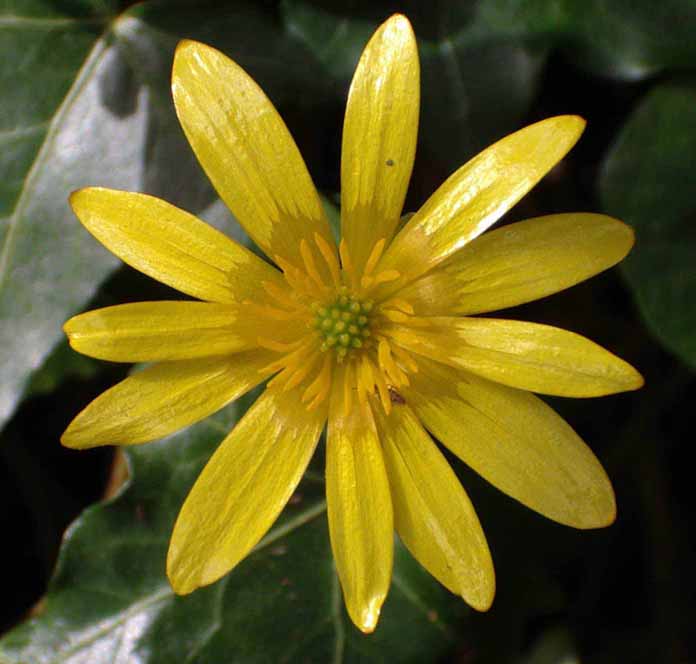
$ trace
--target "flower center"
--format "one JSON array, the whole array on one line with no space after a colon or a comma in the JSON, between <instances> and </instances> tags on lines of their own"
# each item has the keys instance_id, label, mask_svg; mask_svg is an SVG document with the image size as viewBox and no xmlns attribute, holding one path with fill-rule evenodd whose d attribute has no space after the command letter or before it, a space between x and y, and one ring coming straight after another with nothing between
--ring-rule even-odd
<instances>
[{"instance_id":1,"label":"flower center","mask_svg":"<svg viewBox=\"0 0 696 664\"><path fill-rule=\"evenodd\" d=\"M318 331L322 339L320 348L323 353L332 349L340 363L352 350L362 348L369 344L369 339L372 333L370 326L370 314L375 304L370 300L360 300L349 293L346 287L340 289L339 294L333 303L326 305L315 303L311 306L314 313L314 326Z\"/></svg>"}]
</instances>

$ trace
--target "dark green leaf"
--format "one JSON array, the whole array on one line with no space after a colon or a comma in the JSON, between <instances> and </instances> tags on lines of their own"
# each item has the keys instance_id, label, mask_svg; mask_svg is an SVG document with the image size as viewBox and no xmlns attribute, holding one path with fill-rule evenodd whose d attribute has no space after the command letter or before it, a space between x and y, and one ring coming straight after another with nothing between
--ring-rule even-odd
<instances>
[{"instance_id":1,"label":"dark green leaf","mask_svg":"<svg viewBox=\"0 0 696 664\"><path fill-rule=\"evenodd\" d=\"M93 359L75 352L70 347L66 341L57 345L38 370L32 376L26 390L26 395L30 396L54 391L62 379L68 376L85 379L94 376L100 368L100 363Z\"/></svg>"},{"instance_id":2,"label":"dark green leaf","mask_svg":"<svg viewBox=\"0 0 696 664\"><path fill-rule=\"evenodd\" d=\"M667 68L692 68L696 59L696 44L693 39L696 22L696 5L692 2L680 0L664 0L657 3L651 0L534 0L527 2L511 2L507 0L487 0L479 3L479 9L470 29L474 33L491 32L563 48L577 64L603 76L610 75L627 79L643 78Z\"/></svg>"},{"instance_id":3,"label":"dark green leaf","mask_svg":"<svg viewBox=\"0 0 696 664\"><path fill-rule=\"evenodd\" d=\"M81 2L64 3L68 10L82 14L57 14L40 3L15 3L0 20L0 34L10 36L0 42L0 80L15 91L0 100L0 140L4 145L0 158L0 221L0 342L3 379L0 389L0 422L10 416L30 376L62 337L61 324L90 300L101 282L119 263L78 224L66 201L71 190L92 185L147 191L198 214L216 200L177 123L168 87L174 46L182 36L200 38L217 45L249 69L276 101L313 97L300 92L321 88L311 57L268 12L247 1L219 10L217 3L143 3L114 21L103 17L104 6L96 1L89 14Z\"/></svg>"},{"instance_id":4,"label":"dark green leaf","mask_svg":"<svg viewBox=\"0 0 696 664\"><path fill-rule=\"evenodd\" d=\"M651 331L669 348L696 368L696 299L696 273L694 269L696 253L696 128L696 86L677 83L659 85L643 100L624 127L604 164L601 179L601 190L604 206L607 212L624 220L635 228L637 237L636 247L623 264L623 271L633 291L642 314Z\"/></svg>"},{"instance_id":5,"label":"dark green leaf","mask_svg":"<svg viewBox=\"0 0 696 664\"><path fill-rule=\"evenodd\" d=\"M370 637L360 634L347 619L332 561L325 511L323 476L317 459L275 526L248 558L220 582L185 597L174 597L163 572L170 530L185 495L216 446L245 408L239 402L212 418L170 438L128 451L132 478L124 492L112 502L91 508L68 530L43 613L0 640L0 660L16 663L51 664L161 663L184 662L219 664L226 662L353 662L358 661L429 662L453 646L453 621L466 610L462 601L446 592L399 546L397 550L392 588L377 631Z\"/></svg>"},{"instance_id":6,"label":"dark green leaf","mask_svg":"<svg viewBox=\"0 0 696 664\"><path fill-rule=\"evenodd\" d=\"M132 186L138 182L137 148L144 117L134 108L127 112L114 106L115 95L128 90L129 75L108 36L97 38L107 21L95 12L103 8L99 2L75 15L59 14L46 3L14 3L0 19L0 78L14 94L4 94L0 102L1 170L0 218L0 342L3 379L0 389L0 422L12 412L31 371L38 367L61 335L61 326L66 318L95 292L95 278L117 265L76 223L66 201L71 190L89 183Z\"/></svg>"},{"instance_id":7,"label":"dark green leaf","mask_svg":"<svg viewBox=\"0 0 696 664\"><path fill-rule=\"evenodd\" d=\"M482 148L518 127L533 98L545 56L545 49L525 45L518 36L500 36L496 31L471 25L465 22L472 18L470 10L458 10L445 3L436 3L429 12L417 11L418 5L414 3L414 27L418 41L421 64L421 121L416 170L421 163L429 175L426 196L453 170ZM366 18L347 10L331 10L309 0L285 0L282 6L288 28L302 40L336 81L336 87L346 89L363 48L380 21L386 17L383 13Z\"/></svg>"}]
</instances>

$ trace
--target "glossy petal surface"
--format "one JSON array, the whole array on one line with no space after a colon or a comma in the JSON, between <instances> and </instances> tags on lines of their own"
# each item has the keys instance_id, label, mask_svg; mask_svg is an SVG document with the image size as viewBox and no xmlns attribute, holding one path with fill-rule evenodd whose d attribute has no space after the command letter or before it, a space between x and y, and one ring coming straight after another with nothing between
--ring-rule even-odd
<instances>
[{"instance_id":1,"label":"glossy petal surface","mask_svg":"<svg viewBox=\"0 0 696 664\"><path fill-rule=\"evenodd\" d=\"M215 49L193 41L182 41L177 48L172 72L172 91L178 116L185 133L200 163L223 200L252 239L272 258L278 255L296 264L301 264L300 241L305 237L309 242L317 232L333 245L333 240L316 191L300 154L282 119L261 89L238 65Z\"/></svg>"},{"instance_id":2,"label":"glossy petal surface","mask_svg":"<svg viewBox=\"0 0 696 664\"><path fill-rule=\"evenodd\" d=\"M178 516L171 539L167 562L167 574L176 593L185 594L215 581L228 572L248 554L270 527L293 493L313 453L326 419L325 410L317 409L310 413L304 408L295 392L281 393L267 389L259 398L215 452L193 486Z\"/></svg>"},{"instance_id":3,"label":"glossy petal surface","mask_svg":"<svg viewBox=\"0 0 696 664\"><path fill-rule=\"evenodd\" d=\"M381 25L364 50L354 76L348 98L343 134L341 165L341 228L355 267L361 269L375 243L384 237L389 242L399 221L412 170L417 138L420 87L418 55L415 37L407 19L397 14Z\"/></svg>"},{"instance_id":4,"label":"glossy petal surface","mask_svg":"<svg viewBox=\"0 0 696 664\"><path fill-rule=\"evenodd\" d=\"M61 438L62 445L73 448L85 448L108 444L138 444L164 437L212 414L253 387L266 377L259 371L270 362L270 352L255 350L229 356L172 362L158 363L132 375L100 395L85 408L71 423Z\"/></svg>"},{"instance_id":5,"label":"glossy petal surface","mask_svg":"<svg viewBox=\"0 0 696 664\"><path fill-rule=\"evenodd\" d=\"M400 294L420 315L465 315L495 311L538 299L572 286L614 265L623 259L633 245L634 235L631 228L619 221L599 214L570 213L540 217L520 222L483 234L464 247L432 271L408 285Z\"/></svg>"},{"instance_id":6,"label":"glossy petal surface","mask_svg":"<svg viewBox=\"0 0 696 664\"><path fill-rule=\"evenodd\" d=\"M72 208L85 227L105 246L126 263L153 278L193 297L220 303L240 302L258 295L261 281L280 281L279 273L248 250L196 217L158 198L144 194L99 188L87 188L73 193L70 198Z\"/></svg>"},{"instance_id":7,"label":"glossy petal surface","mask_svg":"<svg viewBox=\"0 0 696 664\"><path fill-rule=\"evenodd\" d=\"M393 560L393 517L389 485L381 449L372 413L369 406L354 404L349 414L345 415L342 381L337 381L331 399L327 439L326 484L329 525L332 548L347 610L355 625L364 632L372 632L376 627L382 605L389 589Z\"/></svg>"},{"instance_id":8,"label":"glossy petal surface","mask_svg":"<svg viewBox=\"0 0 696 664\"><path fill-rule=\"evenodd\" d=\"M69 338L70 345L79 352L101 359L123 362L177 360L226 354L246 349L252 346L239 332L240 321L235 308L230 305L198 302L159 301L118 305L95 310L78 315L66 322L64 329Z\"/></svg>"},{"instance_id":9,"label":"glossy petal surface","mask_svg":"<svg viewBox=\"0 0 696 664\"><path fill-rule=\"evenodd\" d=\"M406 347L413 351L452 366L462 368L503 384L539 393L561 396L580 397L600 396L642 387L643 379L633 367L600 346L581 336L555 327L520 321L483 318L442 318L427 319L431 326L406 332L396 331L395 336Z\"/></svg>"},{"instance_id":10,"label":"glossy petal surface","mask_svg":"<svg viewBox=\"0 0 696 664\"><path fill-rule=\"evenodd\" d=\"M426 360L420 360L419 372L412 377L412 388L403 388L407 400L423 423L436 437L475 471L502 491L539 513L555 521L581 529L602 527L613 523L616 511L613 490L604 470L592 452L571 428L550 408L534 395L491 382L468 373Z\"/></svg>"},{"instance_id":11,"label":"glossy petal surface","mask_svg":"<svg viewBox=\"0 0 696 664\"><path fill-rule=\"evenodd\" d=\"M479 154L459 169L436 191L398 234L384 256L381 265L382 269L397 269L402 278L390 288L407 283L434 267L478 236L495 222L530 190L573 146L584 129L585 121L576 116L557 116L538 122L505 137Z\"/></svg>"},{"instance_id":12,"label":"glossy petal surface","mask_svg":"<svg viewBox=\"0 0 696 664\"><path fill-rule=\"evenodd\" d=\"M454 473L434 442L423 428L408 405L395 405L387 417L381 410L376 413L377 423L392 494L395 527L401 539L420 563L448 589L464 598L468 604L479 610L487 610L492 603L495 591L495 575L486 539L472 504Z\"/></svg>"}]
</instances>

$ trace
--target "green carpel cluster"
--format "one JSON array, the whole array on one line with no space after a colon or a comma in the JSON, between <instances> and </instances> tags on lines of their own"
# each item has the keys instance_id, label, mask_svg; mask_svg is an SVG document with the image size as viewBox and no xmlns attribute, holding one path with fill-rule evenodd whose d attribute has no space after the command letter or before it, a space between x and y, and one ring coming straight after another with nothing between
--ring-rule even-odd
<instances>
[{"instance_id":1,"label":"green carpel cluster","mask_svg":"<svg viewBox=\"0 0 696 664\"><path fill-rule=\"evenodd\" d=\"M371 300L362 301L350 295L344 289L332 304L326 305L316 303L311 307L315 315L314 326L322 337L321 349L323 352L334 349L339 361L346 357L351 350L362 348L371 334L369 327L369 316L374 304Z\"/></svg>"}]
</instances>

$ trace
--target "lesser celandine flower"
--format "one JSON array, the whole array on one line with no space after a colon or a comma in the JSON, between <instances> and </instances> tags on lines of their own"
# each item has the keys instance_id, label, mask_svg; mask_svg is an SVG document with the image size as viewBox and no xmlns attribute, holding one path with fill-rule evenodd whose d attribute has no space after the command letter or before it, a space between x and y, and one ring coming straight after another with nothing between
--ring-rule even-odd
<instances>
[{"instance_id":1,"label":"lesser celandine flower","mask_svg":"<svg viewBox=\"0 0 696 664\"><path fill-rule=\"evenodd\" d=\"M419 110L419 67L415 39L407 19L395 15L379 28L362 55L350 89L343 133L340 245L336 246L313 183L286 126L262 91L239 66L214 49L188 40L179 44L174 61L172 87L177 113L191 146L222 199L272 264L185 212L149 195L93 188L77 191L70 199L76 214L93 235L131 266L201 301L146 302L109 307L74 317L64 326L74 349L101 359L154 363L105 392L76 417L63 436L64 445L81 448L105 444L139 444L158 438L208 416L269 377L266 389L216 451L187 496L172 535L166 570L174 590L183 595L220 578L244 558L270 527L294 491L327 424L326 487L331 542L348 612L361 631L373 631L390 584L394 529L415 557L443 584L480 611L491 606L495 586L492 559L473 506L430 434L501 490L550 519L581 529L611 524L616 507L610 482L596 458L569 426L531 392L582 398L639 388L642 377L626 363L583 337L545 325L472 316L543 297L590 277L621 260L633 244L632 232L618 221L597 214L561 214L527 220L478 237L534 186L570 149L583 131L584 121L576 116L553 117L525 128L499 141L456 171L401 228L399 223L414 158Z\"/></svg>"}]
</instances>

